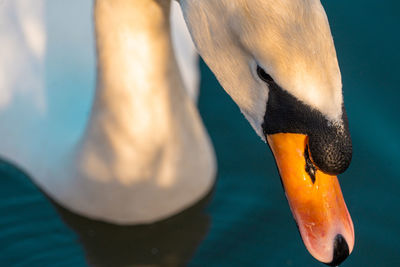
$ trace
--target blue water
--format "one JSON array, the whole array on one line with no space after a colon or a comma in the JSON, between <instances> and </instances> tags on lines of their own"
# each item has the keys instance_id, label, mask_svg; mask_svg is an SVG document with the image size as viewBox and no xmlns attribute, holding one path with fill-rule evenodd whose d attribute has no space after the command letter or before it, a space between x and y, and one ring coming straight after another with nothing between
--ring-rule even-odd
<instances>
[{"instance_id":1,"label":"blue water","mask_svg":"<svg viewBox=\"0 0 400 267\"><path fill-rule=\"evenodd\" d=\"M232 101L219 85L209 70L201 62L202 80L199 107L215 147L218 159L218 177L214 192L204 201L190 210L166 221L148 226L119 227L85 219L53 205L30 181L28 176L4 163L0 163L0 266L148 266L152 265L175 266L185 265L194 266L323 266L312 258L304 248L283 193L273 158L268 148L255 134ZM339 177L345 199L353 220L356 233L356 243L353 253L342 266L400 266L400 174L399 170L400 158L400 87L400 33L400 4L396 1L351 0L322 1L329 16L343 78L345 101L350 123L354 149L353 161L349 169Z\"/></svg>"}]
</instances>

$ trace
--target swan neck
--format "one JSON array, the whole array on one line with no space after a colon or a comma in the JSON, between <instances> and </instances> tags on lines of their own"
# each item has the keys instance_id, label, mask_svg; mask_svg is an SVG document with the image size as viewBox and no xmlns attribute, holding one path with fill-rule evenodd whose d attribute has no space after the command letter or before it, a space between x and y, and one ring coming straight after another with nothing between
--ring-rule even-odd
<instances>
[{"instance_id":1,"label":"swan neck","mask_svg":"<svg viewBox=\"0 0 400 267\"><path fill-rule=\"evenodd\" d=\"M171 72L176 72L176 66L170 34L169 14L170 10L170 2L158 0L96 0L95 7L95 28L97 45L98 71L96 97L96 101L111 102L122 96L128 98L137 97L138 92L145 95L152 94L154 90L161 90L169 86L164 82L169 80Z\"/></svg>"},{"instance_id":2,"label":"swan neck","mask_svg":"<svg viewBox=\"0 0 400 267\"><path fill-rule=\"evenodd\" d=\"M97 85L90 117L85 133L82 138L80 144L81 161L91 155L98 157L104 157L111 154L115 158L129 156L131 152L126 152L126 148L139 150L138 139L144 144L167 138L172 126L170 122L182 110L176 109L189 99L183 85L174 55L170 34L169 17L170 1L144 0L96 0L94 8L98 74L97 79Z\"/></svg>"}]
</instances>

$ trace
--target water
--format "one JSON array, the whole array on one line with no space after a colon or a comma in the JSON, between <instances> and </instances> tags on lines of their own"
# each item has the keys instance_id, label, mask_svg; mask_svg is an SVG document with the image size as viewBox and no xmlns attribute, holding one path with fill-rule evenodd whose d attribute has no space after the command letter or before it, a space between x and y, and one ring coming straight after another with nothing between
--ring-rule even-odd
<instances>
[{"instance_id":1,"label":"water","mask_svg":"<svg viewBox=\"0 0 400 267\"><path fill-rule=\"evenodd\" d=\"M266 145L256 136L235 105L220 87L208 69L201 62L202 80L199 107L216 149L218 160L218 178L213 194L194 208L169 220L150 226L118 227L85 219L54 206L31 182L26 174L4 163L0 164L0 266L103 266L152 266L156 265L175 266L181 265L198 266L323 266L312 258L303 246L282 190L273 158ZM400 176L398 168L400 161L400 123L399 87L400 37L398 30L400 19L398 12L400 4L396 1L351 0L324 1L331 24L343 77L345 102L349 117L354 148L353 162L348 170L339 178L347 205L352 216L356 233L355 250L342 266L400 266Z\"/></svg>"}]
</instances>

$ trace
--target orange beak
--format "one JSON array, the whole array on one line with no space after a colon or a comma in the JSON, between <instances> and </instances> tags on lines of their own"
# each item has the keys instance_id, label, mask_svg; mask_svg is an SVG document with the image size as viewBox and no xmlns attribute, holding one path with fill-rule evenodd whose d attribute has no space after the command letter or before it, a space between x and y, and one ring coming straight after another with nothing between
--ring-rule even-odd
<instances>
[{"instance_id":1,"label":"orange beak","mask_svg":"<svg viewBox=\"0 0 400 267\"><path fill-rule=\"evenodd\" d=\"M323 173L312 162L308 149L308 136L301 134L278 133L278 134L267 135L268 142L273 152L277 164L288 201L295 220L297 224L304 243L310 254L318 260L322 262L333 266L338 265L352 252L354 244L354 230L352 221L343 198L339 183L337 177Z\"/></svg>"}]
</instances>

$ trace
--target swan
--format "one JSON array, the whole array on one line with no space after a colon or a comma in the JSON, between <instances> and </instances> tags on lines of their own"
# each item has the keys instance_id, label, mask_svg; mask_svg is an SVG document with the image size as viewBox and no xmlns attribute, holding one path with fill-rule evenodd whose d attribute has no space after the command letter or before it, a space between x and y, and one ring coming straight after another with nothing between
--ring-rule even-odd
<instances>
[{"instance_id":1,"label":"swan","mask_svg":"<svg viewBox=\"0 0 400 267\"><path fill-rule=\"evenodd\" d=\"M68 135L53 135L53 131L45 130L57 121L46 120L42 122L37 118L41 125L24 125L3 121L0 134L6 138L2 143L1 156L26 170L38 186L53 199L75 212L91 218L122 224L133 224L154 222L168 217L194 204L209 192L215 180L215 159L214 152L192 97L186 91L174 56L169 25L169 9L154 2L150 6L144 2L136 5L127 5L127 1L112 3L108 1L96 1L94 10L98 57L98 70L97 85L90 117L84 129L69 130ZM14 135L16 131L28 133L28 136ZM2 115L7 115L7 109ZM22 113L15 116L27 115Z\"/></svg>"},{"instance_id":2,"label":"swan","mask_svg":"<svg viewBox=\"0 0 400 267\"><path fill-rule=\"evenodd\" d=\"M215 163L211 146L193 101L185 91L172 50L168 16L170 0L97 0L94 7L98 65L97 88L90 117L84 130L77 140L67 140L64 145L55 144L48 140L36 144L36 154L30 154L24 146L18 157L1 154L29 172L40 188L62 205L77 213L93 218L122 224L152 222L169 216L193 204L209 191L214 181ZM338 265L352 252L354 244L354 229L336 177L347 169L351 159L352 150L347 118L343 102L341 77L329 24L324 10L319 0L285 0L277 2L270 0L179 0L191 36L199 53L257 133L270 147L274 155L289 204L305 245L311 254L320 261L332 265Z\"/></svg>"}]
</instances>

